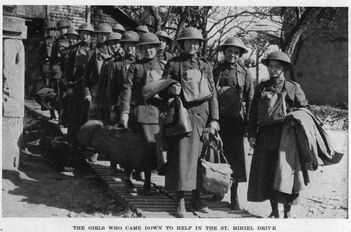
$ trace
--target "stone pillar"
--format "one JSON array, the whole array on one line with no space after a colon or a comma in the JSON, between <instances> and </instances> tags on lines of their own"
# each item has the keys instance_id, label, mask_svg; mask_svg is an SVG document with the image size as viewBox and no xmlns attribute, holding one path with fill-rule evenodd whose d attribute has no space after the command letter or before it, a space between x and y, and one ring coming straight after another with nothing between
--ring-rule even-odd
<instances>
[{"instance_id":1,"label":"stone pillar","mask_svg":"<svg viewBox=\"0 0 351 232\"><path fill-rule=\"evenodd\" d=\"M3 108L2 113L2 169L17 170L19 164L21 136L23 131L24 103L25 64L24 55L24 48L22 39L26 38L27 27L25 25L25 20L17 17L3 16L3 93L2 104Z\"/></svg>"}]
</instances>

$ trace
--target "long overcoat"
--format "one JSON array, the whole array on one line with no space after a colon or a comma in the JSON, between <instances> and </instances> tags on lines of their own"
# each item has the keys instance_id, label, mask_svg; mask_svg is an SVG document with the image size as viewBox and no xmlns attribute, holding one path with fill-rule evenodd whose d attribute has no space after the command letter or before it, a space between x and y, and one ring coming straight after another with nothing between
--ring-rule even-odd
<instances>
[{"instance_id":1,"label":"long overcoat","mask_svg":"<svg viewBox=\"0 0 351 232\"><path fill-rule=\"evenodd\" d=\"M167 167L165 185L166 191L187 191L197 189L197 174L199 158L201 154L202 147L202 143L200 140L203 130L209 121L219 119L218 112L218 106L217 97L213 80L212 67L210 64L196 56L190 56L184 53L179 56L170 59L166 65L162 77L163 79L171 78L181 83L181 76L184 76L186 71L192 69L204 69L204 71L207 75L209 83L212 88L212 96L208 99L199 101L189 104L185 103L183 94L181 92L180 96L187 111L192 126L192 130L189 134L173 136L167 138ZM163 98L171 97L166 90L161 94ZM182 74L180 69L181 64Z\"/></svg>"},{"instance_id":2,"label":"long overcoat","mask_svg":"<svg viewBox=\"0 0 351 232\"><path fill-rule=\"evenodd\" d=\"M273 189L274 178L278 156L280 140L281 139L283 122L277 123L271 125L261 126L258 125L258 102L262 92L264 89L275 92L280 92L285 89L287 93L285 99L287 107L287 113L297 108L308 106L308 102L303 91L298 83L288 80L283 77L279 77L278 79L272 79L262 82L256 87L250 110L249 129L249 138L256 138L256 143L251 165L248 190L248 201L259 202L271 199L277 199L279 203L288 204L295 203L299 193L287 194L283 194L278 192Z\"/></svg>"}]
</instances>

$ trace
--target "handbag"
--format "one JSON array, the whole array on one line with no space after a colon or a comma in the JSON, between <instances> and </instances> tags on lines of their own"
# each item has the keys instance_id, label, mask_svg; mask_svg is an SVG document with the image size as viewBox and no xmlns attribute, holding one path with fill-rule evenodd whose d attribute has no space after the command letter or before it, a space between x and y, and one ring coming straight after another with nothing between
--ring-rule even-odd
<instances>
[{"instance_id":1,"label":"handbag","mask_svg":"<svg viewBox=\"0 0 351 232\"><path fill-rule=\"evenodd\" d=\"M213 194L218 193L223 195L227 192L234 180L231 176L232 172L233 172L224 155L222 147L223 147L223 143L219 135L218 131L211 127L204 129L203 134L201 138L204 144L203 153L200 159L201 165L201 170L200 179L199 184L200 182L199 191L205 194Z\"/></svg>"}]
</instances>

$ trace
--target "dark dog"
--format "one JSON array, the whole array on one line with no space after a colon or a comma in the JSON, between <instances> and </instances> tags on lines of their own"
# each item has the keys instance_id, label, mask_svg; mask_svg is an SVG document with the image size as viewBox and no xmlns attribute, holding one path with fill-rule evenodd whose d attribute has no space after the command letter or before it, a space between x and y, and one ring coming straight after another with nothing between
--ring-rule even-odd
<instances>
[{"instance_id":1,"label":"dark dog","mask_svg":"<svg viewBox=\"0 0 351 232\"><path fill-rule=\"evenodd\" d=\"M109 126L104 126L102 122L97 120L91 120L84 124L81 128L78 135L78 140L88 147L92 147L107 156L111 163L111 169L114 170L117 163L124 167L125 175L124 183L129 192L136 192L136 190L130 179L132 170L141 171L145 171L144 193L148 195L151 194L151 171L155 169L157 164L156 151L156 143L148 143L142 134L133 132L128 129Z\"/></svg>"}]
</instances>

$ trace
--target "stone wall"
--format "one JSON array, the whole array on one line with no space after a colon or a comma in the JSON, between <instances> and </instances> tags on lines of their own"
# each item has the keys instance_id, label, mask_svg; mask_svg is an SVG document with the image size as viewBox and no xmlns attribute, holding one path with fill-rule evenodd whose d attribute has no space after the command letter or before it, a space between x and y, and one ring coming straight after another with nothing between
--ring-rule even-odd
<instances>
[{"instance_id":1,"label":"stone wall","mask_svg":"<svg viewBox=\"0 0 351 232\"><path fill-rule=\"evenodd\" d=\"M2 130L2 165L3 169L13 170L18 168L20 151L19 145L21 141L21 137L23 129L24 105L24 70L25 64L23 40L26 36L27 29L25 25L25 20L17 17L3 16L3 94L2 103L3 107Z\"/></svg>"},{"instance_id":2,"label":"stone wall","mask_svg":"<svg viewBox=\"0 0 351 232\"><path fill-rule=\"evenodd\" d=\"M348 103L348 27L348 14L347 9L343 9L341 16L336 21L330 35L321 35L312 37L304 42L295 70L296 81L301 85L308 99L311 104L335 106L342 103ZM311 27L308 33L310 34L314 33L314 27Z\"/></svg>"}]
</instances>

